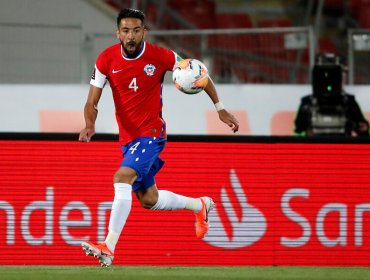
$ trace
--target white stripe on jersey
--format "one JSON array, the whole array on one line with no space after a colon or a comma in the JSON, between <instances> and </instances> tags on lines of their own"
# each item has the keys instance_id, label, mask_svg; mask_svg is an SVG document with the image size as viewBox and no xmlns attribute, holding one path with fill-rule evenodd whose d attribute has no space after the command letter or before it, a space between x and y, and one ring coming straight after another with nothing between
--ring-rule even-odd
<instances>
[{"instance_id":1,"label":"white stripe on jersey","mask_svg":"<svg viewBox=\"0 0 370 280\"><path fill-rule=\"evenodd\" d=\"M94 71L94 72L90 81L90 84L96 87L100 88L104 88L104 87L106 83L106 75L102 74L98 69L96 65L95 64Z\"/></svg>"},{"instance_id":2,"label":"white stripe on jersey","mask_svg":"<svg viewBox=\"0 0 370 280\"><path fill-rule=\"evenodd\" d=\"M172 71L174 70L178 62L181 62L179 61L183 60L183 58L179 56L176 52L172 51L173 52L175 57L175 61Z\"/></svg>"}]
</instances>

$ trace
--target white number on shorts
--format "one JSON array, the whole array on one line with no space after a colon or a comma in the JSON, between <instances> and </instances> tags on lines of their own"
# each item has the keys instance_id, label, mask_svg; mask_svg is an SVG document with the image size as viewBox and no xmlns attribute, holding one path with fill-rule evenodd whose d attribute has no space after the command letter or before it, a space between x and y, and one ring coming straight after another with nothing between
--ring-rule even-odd
<instances>
[{"instance_id":1,"label":"white number on shorts","mask_svg":"<svg viewBox=\"0 0 370 280\"><path fill-rule=\"evenodd\" d=\"M140 144L140 142L135 143L129 150L131 151L131 154L133 154L137 149Z\"/></svg>"},{"instance_id":2,"label":"white number on shorts","mask_svg":"<svg viewBox=\"0 0 370 280\"><path fill-rule=\"evenodd\" d=\"M133 78L130 84L129 83L129 88L132 89L134 89L135 93L136 92L138 88L136 80L136 78Z\"/></svg>"}]
</instances>

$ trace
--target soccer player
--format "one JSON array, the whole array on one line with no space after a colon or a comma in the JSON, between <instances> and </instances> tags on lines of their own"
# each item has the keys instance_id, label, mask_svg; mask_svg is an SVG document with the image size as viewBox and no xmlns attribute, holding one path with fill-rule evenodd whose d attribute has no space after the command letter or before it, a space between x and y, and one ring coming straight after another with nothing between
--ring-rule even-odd
<instances>
[{"instance_id":1,"label":"soccer player","mask_svg":"<svg viewBox=\"0 0 370 280\"><path fill-rule=\"evenodd\" d=\"M157 189L154 177L162 167L164 163L159 156L166 143L166 129L165 122L162 117L162 84L166 71L172 71L177 61L182 60L177 54L170 50L143 41L147 32L144 13L138 10L130 9L124 9L118 14L116 36L120 43L107 48L98 56L90 84L90 88L84 111L86 126L80 133L78 141L89 142L95 133L95 123L97 116L97 106L107 79L112 89L119 129L119 141L122 147L123 159L119 168L114 175L114 188L115 192L110 217L107 237L103 243L97 244L90 242L82 242L82 247L86 254L98 258L101 266L111 266L114 256L114 251L120 235L131 209L132 199L132 191L134 191L142 207L153 210L173 210L186 209L195 213L197 238L202 239L208 231L208 214L214 207L214 203L210 197L190 198L169 191ZM214 104L219 114L220 120L230 126L233 132L237 132L239 128L238 120L225 109L220 101L213 82L210 78L205 90Z\"/></svg>"}]
</instances>

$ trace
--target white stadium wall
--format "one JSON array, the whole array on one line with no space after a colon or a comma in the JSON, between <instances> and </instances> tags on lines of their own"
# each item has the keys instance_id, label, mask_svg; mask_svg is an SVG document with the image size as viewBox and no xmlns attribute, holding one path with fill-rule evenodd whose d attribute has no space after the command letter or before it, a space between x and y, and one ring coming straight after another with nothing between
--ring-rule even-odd
<instances>
[{"instance_id":1,"label":"white stadium wall","mask_svg":"<svg viewBox=\"0 0 370 280\"><path fill-rule=\"evenodd\" d=\"M0 132L79 132L84 125L83 110L88 91L89 85L0 85L1 102L0 107ZM310 85L217 85L219 94L227 109L237 115L241 125L239 135L292 135L294 116L302 96L310 92ZM164 105L163 114L167 124L168 134L197 134L201 135L218 134L231 134L228 127L219 122L213 106L209 98L204 92L192 96L181 93L171 84L165 84L163 91L163 101ZM99 114L96 127L98 133L117 133L117 126L115 121L113 101L110 89L108 85L104 90L99 106ZM369 86L354 86L347 88L347 91L354 94L364 113L370 118L370 103Z\"/></svg>"}]
</instances>

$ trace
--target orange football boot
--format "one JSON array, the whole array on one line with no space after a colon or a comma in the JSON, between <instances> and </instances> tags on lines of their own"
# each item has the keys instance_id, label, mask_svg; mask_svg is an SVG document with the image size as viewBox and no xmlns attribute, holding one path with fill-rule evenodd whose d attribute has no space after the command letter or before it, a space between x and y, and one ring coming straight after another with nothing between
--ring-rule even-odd
<instances>
[{"instance_id":1,"label":"orange football boot","mask_svg":"<svg viewBox=\"0 0 370 280\"><path fill-rule=\"evenodd\" d=\"M195 226L196 230L196 235L198 239L203 239L204 237L207 233L209 228L209 224L208 215L210 211L214 209L215 205L214 201L209 197L201 197L200 199L202 204L202 208L199 212L195 213L196 222Z\"/></svg>"},{"instance_id":2,"label":"orange football boot","mask_svg":"<svg viewBox=\"0 0 370 280\"><path fill-rule=\"evenodd\" d=\"M81 244L83 251L87 252L86 253L86 256L93 256L97 258L98 258L99 262L102 267L107 267L111 265L113 261L114 257L114 255L107 247L105 243L95 244L91 242L82 242Z\"/></svg>"}]
</instances>

